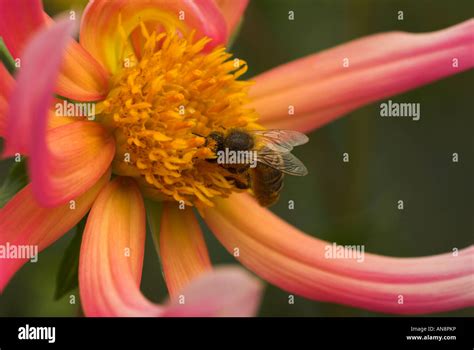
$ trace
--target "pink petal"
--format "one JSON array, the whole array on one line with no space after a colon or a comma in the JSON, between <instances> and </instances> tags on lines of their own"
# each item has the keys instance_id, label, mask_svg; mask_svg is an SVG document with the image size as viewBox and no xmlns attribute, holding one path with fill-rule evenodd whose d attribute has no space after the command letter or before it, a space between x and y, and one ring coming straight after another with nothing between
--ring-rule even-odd
<instances>
[{"instance_id":1,"label":"pink petal","mask_svg":"<svg viewBox=\"0 0 474 350\"><path fill-rule=\"evenodd\" d=\"M262 286L260 281L250 275L241 268L228 266L230 267L219 267L202 275L194 280L169 302L168 307L162 315L175 317L182 316L190 317L194 316L225 317L229 316L236 317L256 316L262 295Z\"/></svg>"},{"instance_id":2,"label":"pink petal","mask_svg":"<svg viewBox=\"0 0 474 350\"><path fill-rule=\"evenodd\" d=\"M190 315L194 316L225 315L249 315L255 311L260 289L259 283L253 278L242 272L231 271L227 272L218 271L203 275L192 281L168 307L153 304L143 296L140 290L140 284L143 260L145 237L145 211L140 191L132 179L118 178L113 181L100 193L91 210L85 229L81 250L79 270L79 284L81 299L84 311L87 316L163 316ZM216 293L215 291L224 291L228 294ZM184 295L184 304L180 303Z\"/></svg>"},{"instance_id":3,"label":"pink petal","mask_svg":"<svg viewBox=\"0 0 474 350\"><path fill-rule=\"evenodd\" d=\"M14 85L14 81L12 77L2 63L0 65L0 137L3 137L5 134L7 112L8 110L8 103L9 97Z\"/></svg>"},{"instance_id":4,"label":"pink petal","mask_svg":"<svg viewBox=\"0 0 474 350\"><path fill-rule=\"evenodd\" d=\"M9 111L7 121L6 146L3 156L11 156L16 153L29 154L32 149L45 148L45 136L49 112L54 96L54 91L65 47L69 42L74 26L74 21L63 20L50 27L42 30L35 35L24 52L16 86L11 94ZM35 138L43 138L41 144L36 143Z\"/></svg>"},{"instance_id":5,"label":"pink petal","mask_svg":"<svg viewBox=\"0 0 474 350\"><path fill-rule=\"evenodd\" d=\"M211 265L206 245L198 222L192 209L193 208L179 209L177 203L164 203L161 219L161 227L159 233L153 233L159 237L159 249L164 275L169 292L173 296L192 280L211 269Z\"/></svg>"},{"instance_id":6,"label":"pink petal","mask_svg":"<svg viewBox=\"0 0 474 350\"><path fill-rule=\"evenodd\" d=\"M12 0L0 0L0 34L13 57L18 58L22 52L24 47L36 31L40 29L45 23L46 17L45 19L41 0L18 1Z\"/></svg>"},{"instance_id":7,"label":"pink petal","mask_svg":"<svg viewBox=\"0 0 474 350\"><path fill-rule=\"evenodd\" d=\"M215 1L223 14L226 20L227 24L228 32L231 36L234 32L236 28L239 24L249 3L249 0L215 0Z\"/></svg>"},{"instance_id":8,"label":"pink petal","mask_svg":"<svg viewBox=\"0 0 474 350\"><path fill-rule=\"evenodd\" d=\"M307 132L321 126L361 106L417 87L472 68L474 64L474 21L473 19L443 30L431 33L415 34L396 32L374 35L353 41L284 65L271 70L255 78L256 83L250 92L254 99L253 105L261 115L261 121L267 128L289 128ZM289 115L288 111L290 105L294 107L295 115ZM342 62L346 57L349 61L349 66L345 69ZM453 66L453 59L458 59L458 67Z\"/></svg>"},{"instance_id":9,"label":"pink petal","mask_svg":"<svg viewBox=\"0 0 474 350\"><path fill-rule=\"evenodd\" d=\"M90 208L98 193L110 178L110 172L108 172L88 191L76 200L74 209L68 204L53 208L43 208L37 202L32 193L31 185L29 185L22 190L5 205L0 211L0 246L6 246L7 242L10 246L31 245L37 245L39 251L43 250L76 225L87 212ZM21 266L28 261L25 259L10 259L0 259L0 291L1 293L11 278Z\"/></svg>"},{"instance_id":10,"label":"pink petal","mask_svg":"<svg viewBox=\"0 0 474 350\"><path fill-rule=\"evenodd\" d=\"M461 250L458 256L446 254L417 258L394 258L365 253L363 262L358 262L354 259L328 259L325 254L330 243L309 236L288 224L266 209L259 206L254 199L247 195L234 195L230 198L219 200L215 208L206 209L204 219L211 229L228 251L234 253L234 249L238 248L240 261L264 279L289 292L316 300L344 304L375 311L402 314L419 314L452 310L474 305L474 246ZM404 303L399 303L402 295Z\"/></svg>"}]
</instances>

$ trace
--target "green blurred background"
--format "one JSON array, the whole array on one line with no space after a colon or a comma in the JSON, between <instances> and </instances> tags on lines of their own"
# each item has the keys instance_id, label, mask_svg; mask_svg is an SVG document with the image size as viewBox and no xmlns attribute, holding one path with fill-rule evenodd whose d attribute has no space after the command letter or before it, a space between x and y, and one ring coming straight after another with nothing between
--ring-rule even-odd
<instances>
[{"instance_id":1,"label":"green blurred background","mask_svg":"<svg viewBox=\"0 0 474 350\"><path fill-rule=\"evenodd\" d=\"M474 225L474 185L473 103L474 71L469 71L391 99L397 102L420 102L422 118L416 122L402 118L384 119L379 116L379 103L364 107L310 134L310 143L296 150L295 154L307 165L310 175L303 178L288 177L280 202L272 210L289 222L316 237L342 244L364 244L366 251L391 256L421 256L451 251L454 247L461 248L473 243ZM474 12L474 1L458 0L447 5L445 0L279 0L251 0L241 32L232 49L235 54L248 62L250 69L246 76L250 77L291 60L373 33L395 30L418 32L438 30L468 19ZM26 265L13 279L0 298L0 316L80 316L79 303L71 305L67 296L55 302L53 298L57 271L65 250L73 235L68 234L40 255L39 263ZM296 297L293 305L288 304L288 293L268 284L259 315L264 316L375 316L380 314L338 305L311 301ZM156 254L148 236L142 286L143 293L153 301L162 301L167 295ZM206 236L212 260L215 264L236 262L206 229ZM80 5L85 1L55 1L45 1L46 9L52 14ZM473 309L465 309L440 315L473 316ZM0 181L5 176L9 161L0 163ZM342 163L343 152L350 153L350 163ZM296 202L296 210L288 210L288 199ZM397 210L397 202L404 199L405 210ZM453 152L459 153L459 163L451 162ZM295 12L295 21L288 21L289 10ZM397 20L397 13L404 10L404 21Z\"/></svg>"}]
</instances>

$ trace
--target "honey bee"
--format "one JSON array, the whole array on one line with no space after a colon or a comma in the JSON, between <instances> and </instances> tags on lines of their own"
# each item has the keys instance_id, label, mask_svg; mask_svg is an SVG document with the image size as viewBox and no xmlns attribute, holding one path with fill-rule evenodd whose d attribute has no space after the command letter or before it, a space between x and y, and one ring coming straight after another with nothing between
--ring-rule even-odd
<instances>
[{"instance_id":1,"label":"honey bee","mask_svg":"<svg viewBox=\"0 0 474 350\"><path fill-rule=\"evenodd\" d=\"M242 189L251 188L259 204L266 207L272 205L278 201L283 185L284 174L299 176L305 176L308 172L303 163L291 153L293 147L304 144L308 141L308 137L300 132L288 130L256 130L250 131L234 128L224 132L211 132L206 138L206 145L210 147L218 157L212 160L236 176L232 178L237 188Z\"/></svg>"}]
</instances>

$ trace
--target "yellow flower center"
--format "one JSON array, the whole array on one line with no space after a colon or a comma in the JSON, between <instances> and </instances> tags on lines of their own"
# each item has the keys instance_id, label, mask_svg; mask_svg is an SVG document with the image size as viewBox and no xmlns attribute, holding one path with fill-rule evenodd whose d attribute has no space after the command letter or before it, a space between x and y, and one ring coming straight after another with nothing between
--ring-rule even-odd
<instances>
[{"instance_id":1,"label":"yellow flower center","mask_svg":"<svg viewBox=\"0 0 474 350\"><path fill-rule=\"evenodd\" d=\"M233 58L222 46L209 53L202 52L210 38L193 39L193 33L185 37L174 31L150 34L142 25L142 33L145 42L139 58L132 54L124 54L124 65L113 78L111 91L100 107L102 114L100 121L113 129L117 143L117 153L112 167L116 174L135 177L141 186L144 194L157 199L181 201L187 205L212 206L214 196L227 196L237 189L235 185L239 175L232 174L211 160L217 157L206 142L206 137L213 131L224 131L232 128L251 129L260 128L255 122L258 117L254 110L244 107L249 102L248 91L251 83L237 80L248 69L244 61Z\"/></svg>"}]
</instances>

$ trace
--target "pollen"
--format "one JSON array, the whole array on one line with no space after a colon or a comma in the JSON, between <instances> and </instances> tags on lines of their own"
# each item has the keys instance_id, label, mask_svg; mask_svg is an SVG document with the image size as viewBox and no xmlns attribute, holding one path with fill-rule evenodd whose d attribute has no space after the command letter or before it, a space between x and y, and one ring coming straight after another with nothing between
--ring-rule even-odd
<instances>
[{"instance_id":1,"label":"pollen","mask_svg":"<svg viewBox=\"0 0 474 350\"><path fill-rule=\"evenodd\" d=\"M98 108L101 112L100 121L113 130L118 146L112 170L118 175L133 176L141 186L143 193L156 199L180 201L187 205L204 206L213 206L213 198L226 197L239 190L236 186L237 177L211 160L217 158L205 137L213 131L224 131L230 128L252 129L256 127L258 116L254 110L246 107L249 102L248 91L252 82L237 80L247 69L246 63L226 52L225 47L218 47L209 52L204 51L207 43L211 42L209 38L194 39L194 33L184 36L174 30L163 33L149 33L142 24L142 33L145 43L139 57L124 48L123 65L112 79L112 85L108 96Z\"/></svg>"}]
</instances>

